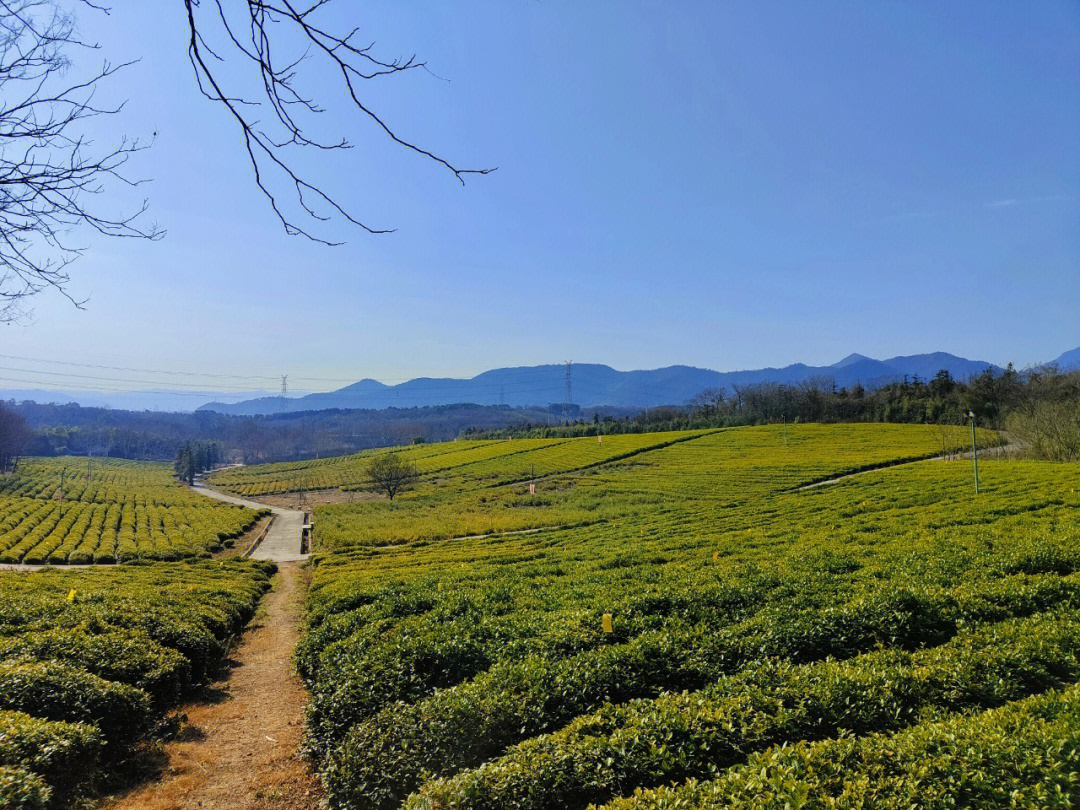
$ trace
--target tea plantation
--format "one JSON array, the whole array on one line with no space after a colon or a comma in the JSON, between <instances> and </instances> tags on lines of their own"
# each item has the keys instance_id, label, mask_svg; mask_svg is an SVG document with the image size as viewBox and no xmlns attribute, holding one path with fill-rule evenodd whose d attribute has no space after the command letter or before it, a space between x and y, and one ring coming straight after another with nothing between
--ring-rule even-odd
<instances>
[{"instance_id":1,"label":"tea plantation","mask_svg":"<svg viewBox=\"0 0 1080 810\"><path fill-rule=\"evenodd\" d=\"M0 808L68 808L93 791L109 786L115 775L141 756L141 745L156 731L164 716L191 688L217 673L230 642L250 619L262 594L270 587L272 563L197 561L0 574Z\"/></svg>"},{"instance_id":2,"label":"tea plantation","mask_svg":"<svg viewBox=\"0 0 1080 810\"><path fill-rule=\"evenodd\" d=\"M14 475L0 477L0 563L53 564L103 564L136 560L173 560L209 556L241 535L262 516L259 512L211 500L177 483L167 463L69 458L33 459L22 462Z\"/></svg>"},{"instance_id":3,"label":"tea plantation","mask_svg":"<svg viewBox=\"0 0 1080 810\"><path fill-rule=\"evenodd\" d=\"M426 455L433 467L415 490L394 500L320 507L315 513L319 551L308 601L309 627L295 658L312 691L306 748L322 773L332 806L344 808L576 808L614 803L620 807L1073 806L1080 796L1076 693L1080 670L1080 478L1074 466L1014 461L981 462L982 492L973 494L971 461L929 461L873 471L821 487L801 488L831 475L934 453L936 434L921 426L791 425L668 435L617 450L613 438L521 443L516 454L479 443L446 453L441 467L431 447L399 451ZM535 496L521 472L544 455Z\"/></svg>"}]
</instances>

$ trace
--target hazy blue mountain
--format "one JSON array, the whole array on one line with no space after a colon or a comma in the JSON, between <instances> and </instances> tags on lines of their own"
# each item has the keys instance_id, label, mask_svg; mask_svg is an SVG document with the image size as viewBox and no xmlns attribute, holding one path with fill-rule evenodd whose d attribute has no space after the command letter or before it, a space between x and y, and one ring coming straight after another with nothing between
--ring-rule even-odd
<instances>
[{"instance_id":1,"label":"hazy blue mountain","mask_svg":"<svg viewBox=\"0 0 1080 810\"><path fill-rule=\"evenodd\" d=\"M1080 370L1080 346L1062 354L1051 363L1057 366L1061 371L1076 370Z\"/></svg>"},{"instance_id":2,"label":"hazy blue mountain","mask_svg":"<svg viewBox=\"0 0 1080 810\"><path fill-rule=\"evenodd\" d=\"M210 400L232 403L251 396L251 392L241 395L210 390L200 391L147 390L118 392L100 391L74 391L31 389L12 389L0 388L0 399L20 401L28 400L40 403L77 403L82 406L138 411L190 412L196 409L200 403Z\"/></svg>"},{"instance_id":3,"label":"hazy blue mountain","mask_svg":"<svg viewBox=\"0 0 1080 810\"><path fill-rule=\"evenodd\" d=\"M967 360L947 353L937 352L935 353L895 357L882 361L885 365L900 370L912 377L917 376L924 381L931 379L942 369L947 369L954 378L964 380L984 372L988 366L997 374L1003 371L1001 367L984 362Z\"/></svg>"},{"instance_id":4,"label":"hazy blue mountain","mask_svg":"<svg viewBox=\"0 0 1080 810\"><path fill-rule=\"evenodd\" d=\"M931 379L940 369L947 369L954 378L965 380L989 368L999 373L1001 367L940 352L878 360L855 353L832 365L819 367L797 364L784 367L724 372L686 366L674 366L650 370L619 371L602 364L572 364L570 376L572 402L582 407L611 406L638 408L663 404L684 404L706 388L722 388L730 394L734 387L767 383L797 384L808 383L851 387L858 383L869 389L906 378ZM566 368L563 364L493 369L469 379L441 378L419 378L391 386L366 378L336 391L289 398L268 396L236 403L210 402L201 408L240 415L343 408L405 408L470 402L483 405L541 406L566 400Z\"/></svg>"}]
</instances>

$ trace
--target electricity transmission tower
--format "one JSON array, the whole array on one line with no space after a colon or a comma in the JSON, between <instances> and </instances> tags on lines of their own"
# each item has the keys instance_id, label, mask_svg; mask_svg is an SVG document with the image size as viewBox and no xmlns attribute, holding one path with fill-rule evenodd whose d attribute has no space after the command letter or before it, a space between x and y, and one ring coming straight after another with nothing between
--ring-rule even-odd
<instances>
[{"instance_id":1,"label":"electricity transmission tower","mask_svg":"<svg viewBox=\"0 0 1080 810\"><path fill-rule=\"evenodd\" d=\"M572 403L572 361L567 361L565 364L565 404L564 415L568 417Z\"/></svg>"}]
</instances>

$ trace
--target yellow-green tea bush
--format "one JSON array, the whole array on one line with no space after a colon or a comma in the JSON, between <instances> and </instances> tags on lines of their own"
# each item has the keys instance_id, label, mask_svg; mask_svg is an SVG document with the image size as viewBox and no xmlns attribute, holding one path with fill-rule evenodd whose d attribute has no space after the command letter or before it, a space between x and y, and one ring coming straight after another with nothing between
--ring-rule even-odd
<instances>
[{"instance_id":1,"label":"yellow-green tea bush","mask_svg":"<svg viewBox=\"0 0 1080 810\"><path fill-rule=\"evenodd\" d=\"M0 563L51 564L55 565L127 562L135 560L174 560L211 556L249 529L264 513L206 498L175 481L168 464L97 459L88 467L86 458L52 458L22 460L15 475L0 477Z\"/></svg>"},{"instance_id":2,"label":"yellow-green tea bush","mask_svg":"<svg viewBox=\"0 0 1080 810\"><path fill-rule=\"evenodd\" d=\"M9 808L19 808L19 810L46 810L52 793L45 781L36 774L21 768L0 765L0 807Z\"/></svg>"},{"instance_id":3,"label":"yellow-green tea bush","mask_svg":"<svg viewBox=\"0 0 1080 810\"><path fill-rule=\"evenodd\" d=\"M489 443L445 452L447 462L398 503L367 502L315 508L317 555L308 603L308 626L296 654L297 667L311 688L306 745L336 808L582 808L670 785L709 785L774 750L920 728L1069 686L1080 679L1080 483L1071 467L1035 462L981 462L981 492L975 496L970 461L941 461L938 432L912 425L787 425L672 435L592 463L584 439L541 441L514 454L496 452ZM534 496L519 475L522 461L547 458ZM863 470L834 484L808 485ZM425 447L432 469L441 455Z\"/></svg>"},{"instance_id":4,"label":"yellow-green tea bush","mask_svg":"<svg viewBox=\"0 0 1080 810\"><path fill-rule=\"evenodd\" d=\"M894 734L849 735L816 743L801 741L778 746L751 757L716 780L703 783L692 781L683 787L646 790L604 806L604 810L710 810L724 808L759 810L802 807L879 808L886 810L976 808L1071 808L1080 794L1080 686L1075 685L984 712L925 722Z\"/></svg>"},{"instance_id":5,"label":"yellow-green tea bush","mask_svg":"<svg viewBox=\"0 0 1080 810\"><path fill-rule=\"evenodd\" d=\"M194 561L137 566L48 569L30 573L0 571L0 798L2 807L68 807L75 796L92 791L112 765L126 757L160 725L164 711L219 670L230 642L253 615L261 595L269 588L272 563Z\"/></svg>"}]
</instances>

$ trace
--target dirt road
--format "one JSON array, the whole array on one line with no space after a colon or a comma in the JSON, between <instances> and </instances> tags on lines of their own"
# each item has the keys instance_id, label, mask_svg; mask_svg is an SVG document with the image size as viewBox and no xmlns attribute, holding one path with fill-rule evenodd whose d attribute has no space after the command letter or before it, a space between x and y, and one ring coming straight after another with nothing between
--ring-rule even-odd
<instances>
[{"instance_id":1,"label":"dirt road","mask_svg":"<svg viewBox=\"0 0 1080 810\"><path fill-rule=\"evenodd\" d=\"M303 710L308 695L292 667L292 653L300 635L303 590L300 543L304 512L271 506L275 517L265 538L251 556L277 562L280 570L256 617L233 654L226 677L208 688L180 710L187 718L177 738L164 746L167 763L161 777L103 805L103 810L178 810L197 807L207 810L313 810L319 806L321 787L305 762L296 756L303 732ZM198 483L194 489L209 497L258 509L266 506L217 492Z\"/></svg>"},{"instance_id":2,"label":"dirt road","mask_svg":"<svg viewBox=\"0 0 1080 810\"><path fill-rule=\"evenodd\" d=\"M270 509L275 516L274 520L266 537L251 555L252 559L262 559L282 562L306 560L308 556L300 553L300 533L304 518L302 511L275 506L269 506L222 493L208 487L198 480L192 488L203 495L223 501L245 506L252 509Z\"/></svg>"},{"instance_id":3,"label":"dirt road","mask_svg":"<svg viewBox=\"0 0 1080 810\"><path fill-rule=\"evenodd\" d=\"M303 730L303 709L307 696L300 680L293 673L291 655L300 633L299 622L303 589L301 565L284 561L260 611L233 656L226 679L212 685L182 710L187 719L176 739L164 746L168 762L160 778L104 805L103 810L177 810L195 808L210 810L316 810L322 794L318 781L297 753Z\"/></svg>"}]
</instances>

